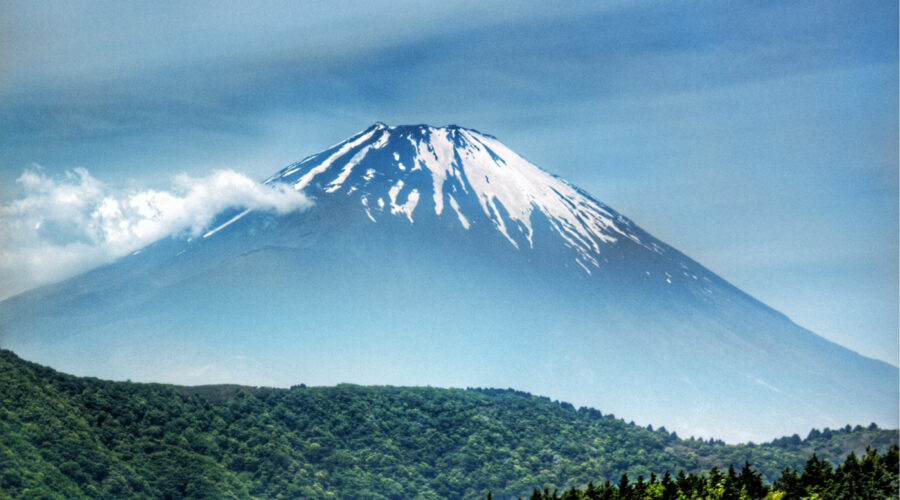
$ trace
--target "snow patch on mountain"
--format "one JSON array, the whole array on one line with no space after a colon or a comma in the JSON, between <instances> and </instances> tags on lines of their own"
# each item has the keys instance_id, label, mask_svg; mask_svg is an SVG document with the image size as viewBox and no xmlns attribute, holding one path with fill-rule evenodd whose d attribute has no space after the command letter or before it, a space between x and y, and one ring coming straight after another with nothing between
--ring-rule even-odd
<instances>
[{"instance_id":1,"label":"snow patch on mountain","mask_svg":"<svg viewBox=\"0 0 900 500\"><path fill-rule=\"evenodd\" d=\"M362 135L351 141L345 142L338 151L333 154L323 162L308 171L293 185L295 189L299 191L304 189L317 175L327 171L335 161L343 156L355 147L369 138L374 132L374 130L370 132Z\"/></svg>"},{"instance_id":2,"label":"snow patch on mountain","mask_svg":"<svg viewBox=\"0 0 900 500\"><path fill-rule=\"evenodd\" d=\"M632 230L632 223L572 185L525 160L494 137L461 127L391 126L378 123L320 154L311 156L273 176L266 182L283 182L314 195L330 195L346 187L348 194L358 191L359 203L369 219L376 221L378 216L370 200L377 199L378 210L385 207L385 199L389 200L389 210L382 213L406 218L412 223L414 210L421 207L420 196L425 195L435 216L441 217L449 204L463 229L467 230L480 222L491 225L515 248L534 248L535 216L540 213L565 246L576 251L578 264L590 274L590 267L599 267L604 246L615 244L624 237L657 253L666 251L654 242L643 242ZM363 168L365 173L354 175L357 167ZM408 192L404 202L401 194L405 188ZM480 212L472 212L473 207L480 207Z\"/></svg>"},{"instance_id":3,"label":"snow patch on mountain","mask_svg":"<svg viewBox=\"0 0 900 500\"><path fill-rule=\"evenodd\" d=\"M357 152L353 157L343 168L339 176L329 184L325 191L331 193L339 189L349 176L354 168L366 155L374 146L370 147L366 147Z\"/></svg>"},{"instance_id":4,"label":"snow patch on mountain","mask_svg":"<svg viewBox=\"0 0 900 500\"><path fill-rule=\"evenodd\" d=\"M468 219L463 215L457 202L452 196L448 194L448 198L451 206L456 213L458 217L460 222L464 229L468 230L470 226Z\"/></svg>"}]
</instances>

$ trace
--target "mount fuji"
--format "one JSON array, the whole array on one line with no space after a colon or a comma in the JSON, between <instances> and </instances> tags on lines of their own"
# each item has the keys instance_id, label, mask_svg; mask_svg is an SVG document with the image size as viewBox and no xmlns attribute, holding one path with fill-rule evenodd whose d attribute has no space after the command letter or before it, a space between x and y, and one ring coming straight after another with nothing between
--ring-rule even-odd
<instances>
[{"instance_id":1,"label":"mount fuji","mask_svg":"<svg viewBox=\"0 0 900 500\"><path fill-rule=\"evenodd\" d=\"M314 200L313 209L284 215L238 208L220 215L206 233L191 239L168 237L102 268L0 302L0 345L26 358L74 374L186 384L232 382L263 385L358 383L368 384L511 387L597 408L645 424L663 425L681 434L758 441L811 429L873 422L894 428L898 413L898 369L825 340L749 296L572 184L529 163L490 135L459 127L393 126L378 123L344 141L281 170L264 182L288 184Z\"/></svg>"}]
</instances>

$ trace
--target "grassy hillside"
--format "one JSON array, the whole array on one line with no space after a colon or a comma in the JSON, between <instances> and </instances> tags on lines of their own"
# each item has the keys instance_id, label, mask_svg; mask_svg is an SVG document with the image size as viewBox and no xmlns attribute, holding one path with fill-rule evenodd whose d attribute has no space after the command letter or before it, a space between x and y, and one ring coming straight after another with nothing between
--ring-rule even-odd
<instances>
[{"instance_id":1,"label":"grassy hillside","mask_svg":"<svg viewBox=\"0 0 900 500\"><path fill-rule=\"evenodd\" d=\"M811 432L807 440L795 435L762 445L732 445L681 439L671 433L634 426L612 416L512 390L340 386L281 389L222 386L185 387L115 382L69 376L22 360L9 351L0 351L0 497L67 498L405 498L478 498L486 493L528 495L535 489L584 487L588 482L669 471L704 472L714 465L724 468L749 461L771 482L787 466L800 469L813 452L836 464L852 451L863 455L868 444L883 451L897 441L897 431L858 427Z\"/></svg>"}]
</instances>

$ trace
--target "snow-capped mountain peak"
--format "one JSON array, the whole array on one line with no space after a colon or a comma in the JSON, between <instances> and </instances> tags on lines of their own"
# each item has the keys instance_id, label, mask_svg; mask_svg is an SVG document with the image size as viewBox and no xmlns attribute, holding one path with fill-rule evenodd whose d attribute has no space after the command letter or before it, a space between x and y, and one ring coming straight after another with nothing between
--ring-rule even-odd
<instances>
[{"instance_id":1,"label":"snow-capped mountain peak","mask_svg":"<svg viewBox=\"0 0 900 500\"><path fill-rule=\"evenodd\" d=\"M598 266L603 247L624 238L642 244L630 221L565 181L530 163L492 136L458 126L432 127L424 125L406 126L389 126L379 122L331 148L287 167L265 182L285 182L315 197L346 195L353 196L369 219L376 224L381 217L401 217L413 224L420 216L453 217L464 231L479 223L491 225L515 248L534 248L534 218L538 212L545 217L553 231L563 239L565 245L577 251L579 264L589 273L588 266Z\"/></svg>"},{"instance_id":2,"label":"snow-capped mountain peak","mask_svg":"<svg viewBox=\"0 0 900 500\"><path fill-rule=\"evenodd\" d=\"M514 387L669 425L680 433L756 441L815 427L896 420L897 368L862 357L804 330L565 181L538 168L489 135L461 127L393 126L380 123L281 171L267 181L300 190L315 200L310 210L280 214L235 207L221 214L202 239L166 238L95 271L0 302L0 345L36 361L86 375L185 383L243 382L256 385L329 384L351 382L374 384Z\"/></svg>"}]
</instances>

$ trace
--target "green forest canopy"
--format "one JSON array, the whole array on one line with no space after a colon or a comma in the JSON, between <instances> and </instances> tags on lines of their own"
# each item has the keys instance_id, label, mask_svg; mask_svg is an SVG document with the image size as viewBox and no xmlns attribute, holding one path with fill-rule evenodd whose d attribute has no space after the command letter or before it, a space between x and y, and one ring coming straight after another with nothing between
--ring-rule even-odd
<instances>
[{"instance_id":1,"label":"green forest canopy","mask_svg":"<svg viewBox=\"0 0 900 500\"><path fill-rule=\"evenodd\" d=\"M814 430L804 439L795 435L764 444L726 445L720 441L683 439L665 430L639 427L607 414L512 390L340 386L280 389L233 386L188 387L108 381L70 376L17 358L11 351L0 351L0 496L47 498L424 498L480 498L486 494L528 496L535 488L561 491L623 476L663 477L666 471L700 474L715 466L723 470L749 462L767 483L778 479L785 467L801 469L812 454L839 465L851 451L864 456L867 445L885 451L898 442L898 431L867 427Z\"/></svg>"}]
</instances>

